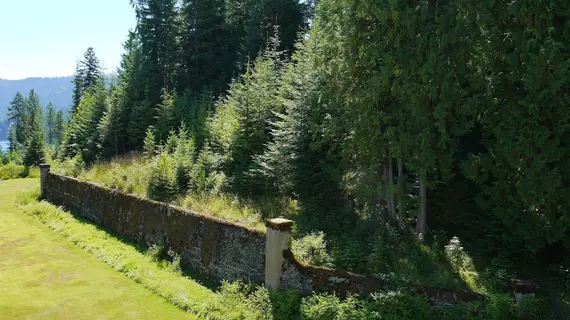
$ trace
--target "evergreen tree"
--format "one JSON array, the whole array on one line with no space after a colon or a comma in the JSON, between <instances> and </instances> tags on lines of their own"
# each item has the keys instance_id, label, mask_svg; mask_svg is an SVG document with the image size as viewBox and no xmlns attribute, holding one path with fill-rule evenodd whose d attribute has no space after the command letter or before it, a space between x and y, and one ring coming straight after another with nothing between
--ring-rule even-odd
<instances>
[{"instance_id":1,"label":"evergreen tree","mask_svg":"<svg viewBox=\"0 0 570 320\"><path fill-rule=\"evenodd\" d=\"M73 105L71 109L71 114L73 115L79 105L80 101L86 92L98 84L98 82L102 80L102 73L99 60L98 60L92 47L89 47L84 54L84 58L77 63L76 70L73 82L74 86L73 93Z\"/></svg>"},{"instance_id":2,"label":"evergreen tree","mask_svg":"<svg viewBox=\"0 0 570 320\"><path fill-rule=\"evenodd\" d=\"M71 119L63 139L60 153L59 155L60 159L80 155L86 163L90 163L94 161L99 152L101 136L99 132L99 124L103 116L108 109L108 92L100 82L98 85L88 92L85 95L81 100L79 107Z\"/></svg>"},{"instance_id":3,"label":"evergreen tree","mask_svg":"<svg viewBox=\"0 0 570 320\"><path fill-rule=\"evenodd\" d=\"M120 66L117 71L117 83L112 90L109 109L105 114L100 125L102 149L102 156L107 157L125 153L129 148L134 149L139 147L140 137L136 136L129 138L128 133L128 128L136 125L132 122L139 121L131 118L133 111L133 106L139 103L143 97L140 89L139 76L140 58L139 45L135 33L129 32L128 38L123 45L126 53L123 53ZM128 140L135 141L132 145ZM146 123L146 118L140 120Z\"/></svg>"},{"instance_id":4,"label":"evergreen tree","mask_svg":"<svg viewBox=\"0 0 570 320\"><path fill-rule=\"evenodd\" d=\"M9 152L10 154L14 153L17 149L18 142L17 135L16 127L14 123L11 123L9 127L7 138L9 143Z\"/></svg>"},{"instance_id":5,"label":"evergreen tree","mask_svg":"<svg viewBox=\"0 0 570 320\"><path fill-rule=\"evenodd\" d=\"M39 104L39 100L32 89L32 91L28 100L31 112L30 121L30 126L28 132L28 137L26 141L24 153L23 162L26 166L37 166L44 161L45 157L44 149L45 145L44 130L42 124L43 120L42 116L41 107Z\"/></svg>"},{"instance_id":6,"label":"evergreen tree","mask_svg":"<svg viewBox=\"0 0 570 320\"><path fill-rule=\"evenodd\" d=\"M269 122L273 120L276 112L280 112L283 107L278 97L278 85L284 65L282 54L278 49L279 43L275 36L265 51L246 72L239 81L233 84L228 95L217 107L216 113L210 123L211 141L214 151L219 153L227 159L225 166L226 175L233 177L232 186L236 191L252 195L261 193L260 186L255 184L255 180L250 177L249 172L255 166L254 157L262 153L265 145L270 141L269 128Z\"/></svg>"},{"instance_id":7,"label":"evergreen tree","mask_svg":"<svg viewBox=\"0 0 570 320\"><path fill-rule=\"evenodd\" d=\"M83 95L83 91L84 73L85 71L82 67L80 62L78 61L76 65L76 70L72 81L73 85L73 89L72 98L73 104L71 108L70 113L72 115L74 114L78 107L81 99Z\"/></svg>"},{"instance_id":8,"label":"evergreen tree","mask_svg":"<svg viewBox=\"0 0 570 320\"><path fill-rule=\"evenodd\" d=\"M63 135L65 123L63 112L64 111L60 110L56 112L56 115L54 125L54 142L58 148L61 143L61 140Z\"/></svg>"},{"instance_id":9,"label":"evergreen tree","mask_svg":"<svg viewBox=\"0 0 570 320\"><path fill-rule=\"evenodd\" d=\"M163 89L171 90L175 88L177 54L176 33L178 29L177 23L176 0L137 0L130 2L134 5L138 21L137 28L141 43L141 51L142 57L141 66L146 82L144 86L151 109L160 102ZM147 126L153 123L154 117L154 112L148 112L152 116L147 119Z\"/></svg>"},{"instance_id":10,"label":"evergreen tree","mask_svg":"<svg viewBox=\"0 0 570 320\"><path fill-rule=\"evenodd\" d=\"M14 125L15 139L13 146L14 149L18 149L18 146L24 144L26 139L26 134L29 116L24 97L18 92L14 98L10 103L8 110L8 119L11 120Z\"/></svg>"},{"instance_id":11,"label":"evergreen tree","mask_svg":"<svg viewBox=\"0 0 570 320\"><path fill-rule=\"evenodd\" d=\"M56 124L56 111L52 103L48 103L47 107L46 108L45 127L46 131L46 140L49 145L52 145L56 143L56 129L57 131Z\"/></svg>"},{"instance_id":12,"label":"evergreen tree","mask_svg":"<svg viewBox=\"0 0 570 320\"><path fill-rule=\"evenodd\" d=\"M183 94L188 88L196 94L205 89L209 89L217 94L222 93L227 87L235 69L236 52L237 45L232 45L232 41L236 41L230 25L225 20L225 0L183 0L181 14L182 20L181 41L180 45L181 51L181 70L179 74L178 91Z\"/></svg>"},{"instance_id":13,"label":"evergreen tree","mask_svg":"<svg viewBox=\"0 0 570 320\"><path fill-rule=\"evenodd\" d=\"M98 85L102 78L102 73L99 60L96 56L94 51L92 47L89 47L85 53L83 60L80 61L82 73L82 93L84 93L90 89Z\"/></svg>"}]
</instances>

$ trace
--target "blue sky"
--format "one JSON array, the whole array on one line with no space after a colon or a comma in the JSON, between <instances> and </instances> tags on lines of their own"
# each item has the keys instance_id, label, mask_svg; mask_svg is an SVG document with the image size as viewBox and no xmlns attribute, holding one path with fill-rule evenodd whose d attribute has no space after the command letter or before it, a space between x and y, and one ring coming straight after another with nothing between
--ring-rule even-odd
<instances>
[{"instance_id":1,"label":"blue sky","mask_svg":"<svg viewBox=\"0 0 570 320\"><path fill-rule=\"evenodd\" d=\"M135 14L128 0L0 0L0 79L21 79L31 77L51 77L72 75L75 71L76 61L81 58L88 47L93 47L106 72L114 72L119 63L120 56L123 51L122 44L126 39L129 29L133 29L136 24Z\"/></svg>"}]
</instances>

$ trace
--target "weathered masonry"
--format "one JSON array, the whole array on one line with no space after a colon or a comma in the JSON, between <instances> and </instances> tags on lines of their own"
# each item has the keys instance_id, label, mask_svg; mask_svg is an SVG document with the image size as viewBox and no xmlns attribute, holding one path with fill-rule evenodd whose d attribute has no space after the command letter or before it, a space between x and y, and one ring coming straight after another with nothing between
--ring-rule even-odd
<instances>
[{"instance_id":1,"label":"weathered masonry","mask_svg":"<svg viewBox=\"0 0 570 320\"><path fill-rule=\"evenodd\" d=\"M307 293L322 291L336 292L341 294L352 293L368 293L382 288L386 284L378 278L346 272L304 265L296 260L289 247L292 221L284 219L271 219L266 224L266 230L255 229L231 223L167 204L141 198L136 196L75 179L50 173L50 165L40 165L41 197L55 204L60 205L86 219L136 243L149 246L160 242L180 254L182 266L194 269L215 280L240 280L257 283L263 283L272 290L287 289ZM438 299L450 302L479 299L478 294L431 288L424 288L422 293L427 293L433 301Z\"/></svg>"}]
</instances>

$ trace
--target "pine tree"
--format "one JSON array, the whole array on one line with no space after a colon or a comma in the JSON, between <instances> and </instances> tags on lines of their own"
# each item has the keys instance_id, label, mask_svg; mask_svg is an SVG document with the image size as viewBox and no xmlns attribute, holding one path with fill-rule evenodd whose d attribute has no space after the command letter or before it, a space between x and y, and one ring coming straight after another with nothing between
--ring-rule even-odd
<instances>
[{"instance_id":1,"label":"pine tree","mask_svg":"<svg viewBox=\"0 0 570 320\"><path fill-rule=\"evenodd\" d=\"M73 104L71 110L71 114L73 115L79 105L80 101L87 91L96 86L102 79L102 73L99 60L98 60L92 47L89 47L84 54L84 58L77 63L75 75L73 81L74 86L73 93Z\"/></svg>"},{"instance_id":2,"label":"pine tree","mask_svg":"<svg viewBox=\"0 0 570 320\"><path fill-rule=\"evenodd\" d=\"M46 140L49 145L52 145L56 143L56 111L54 107L51 102L47 104L46 111L45 123L46 135Z\"/></svg>"},{"instance_id":3,"label":"pine tree","mask_svg":"<svg viewBox=\"0 0 570 320\"><path fill-rule=\"evenodd\" d=\"M54 142L57 148L61 144L61 140L63 135L65 123L63 112L64 111L60 110L56 112L56 115L54 125Z\"/></svg>"},{"instance_id":4,"label":"pine tree","mask_svg":"<svg viewBox=\"0 0 570 320\"><path fill-rule=\"evenodd\" d=\"M225 1L219 0L183 0L181 14L182 19L181 42L181 69L179 73L178 92L183 93L188 89L198 95L202 90L207 89L218 94L222 92L227 88L235 70L235 63L237 46L232 46L233 36L231 27L226 22L224 17L225 7Z\"/></svg>"},{"instance_id":5,"label":"pine tree","mask_svg":"<svg viewBox=\"0 0 570 320\"><path fill-rule=\"evenodd\" d=\"M256 60L251 68L244 74L240 80L232 85L228 95L217 107L216 113L210 123L211 141L214 151L226 156L229 160L225 165L226 174L233 177L232 187L237 191L251 195L260 194L262 186L256 185L255 180L250 177L249 172L254 166L254 157L262 153L265 145L270 141L269 128L269 122L273 120L276 112L280 112L283 107L278 98L278 83L284 66L283 53L278 50L279 43L278 39L274 37L263 54Z\"/></svg>"},{"instance_id":6,"label":"pine tree","mask_svg":"<svg viewBox=\"0 0 570 320\"><path fill-rule=\"evenodd\" d=\"M176 31L178 30L175 0L160 0L156 1L146 0L137 0L132 2L135 8L138 22L137 28L141 43L141 50L142 58L141 65L142 71L146 80L145 89L151 108L160 103L163 88L171 91L175 88L177 52L176 37ZM147 120L147 126L152 124L154 116L153 112L149 112L152 116Z\"/></svg>"},{"instance_id":7,"label":"pine tree","mask_svg":"<svg viewBox=\"0 0 570 320\"><path fill-rule=\"evenodd\" d=\"M156 140L154 134L153 130L152 128L148 128L145 136L143 150L143 155L148 159L153 159L157 152Z\"/></svg>"},{"instance_id":8,"label":"pine tree","mask_svg":"<svg viewBox=\"0 0 570 320\"><path fill-rule=\"evenodd\" d=\"M102 79L102 73L99 60L96 56L94 51L92 47L89 47L85 53L83 58L80 62L83 75L82 80L82 93L86 93L85 92L99 84Z\"/></svg>"},{"instance_id":9,"label":"pine tree","mask_svg":"<svg viewBox=\"0 0 570 320\"><path fill-rule=\"evenodd\" d=\"M16 127L14 123L11 123L9 127L8 134L7 138L9 143L9 152L10 154L14 153L17 149L18 142L17 135Z\"/></svg>"},{"instance_id":10,"label":"pine tree","mask_svg":"<svg viewBox=\"0 0 570 320\"><path fill-rule=\"evenodd\" d=\"M29 116L24 97L18 92L14 98L10 103L8 110L8 119L11 120L14 125L16 143L13 145L15 149L18 149L18 145L24 145L26 138L26 134Z\"/></svg>"},{"instance_id":11,"label":"pine tree","mask_svg":"<svg viewBox=\"0 0 570 320\"><path fill-rule=\"evenodd\" d=\"M99 132L99 124L103 116L108 109L109 100L108 102L107 90L103 86L101 82L98 85L87 92L81 100L79 107L71 119L63 140L60 154L59 155L60 159L81 155L83 160L87 163L93 162L99 153L100 143L101 136Z\"/></svg>"},{"instance_id":12,"label":"pine tree","mask_svg":"<svg viewBox=\"0 0 570 320\"><path fill-rule=\"evenodd\" d=\"M44 150L45 145L44 130L42 124L43 120L42 116L41 107L39 104L39 100L32 90L29 100L30 107L32 112L30 118L30 126L28 132L28 137L26 141L24 153L23 161L26 166L37 166L44 161L45 157ZM37 98L38 104L35 104Z\"/></svg>"},{"instance_id":13,"label":"pine tree","mask_svg":"<svg viewBox=\"0 0 570 320\"><path fill-rule=\"evenodd\" d=\"M82 67L81 63L78 61L76 65L76 70L72 81L73 85L73 89L72 98L73 104L71 108L70 113L72 115L74 114L78 107L83 94L84 79L85 75L84 76L85 71Z\"/></svg>"}]
</instances>

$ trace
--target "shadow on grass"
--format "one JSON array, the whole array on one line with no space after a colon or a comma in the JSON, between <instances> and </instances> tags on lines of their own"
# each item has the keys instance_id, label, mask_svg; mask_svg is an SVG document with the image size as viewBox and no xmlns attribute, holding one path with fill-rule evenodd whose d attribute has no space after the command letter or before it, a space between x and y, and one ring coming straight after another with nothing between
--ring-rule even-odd
<instances>
[{"instance_id":1,"label":"shadow on grass","mask_svg":"<svg viewBox=\"0 0 570 320\"><path fill-rule=\"evenodd\" d=\"M149 247L144 244L137 243L110 230L80 216L76 210L69 210L67 207L65 210L70 213L78 222L92 226L98 230L105 233L124 244L134 248L138 252L144 255L148 255ZM182 276L189 278L201 285L213 291L219 291L221 283L208 278L198 271L186 265L182 265L181 272ZM172 262L167 255L162 255L157 263L160 265L165 262L171 263ZM169 250L167 247L165 251Z\"/></svg>"}]
</instances>

